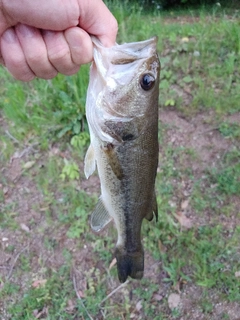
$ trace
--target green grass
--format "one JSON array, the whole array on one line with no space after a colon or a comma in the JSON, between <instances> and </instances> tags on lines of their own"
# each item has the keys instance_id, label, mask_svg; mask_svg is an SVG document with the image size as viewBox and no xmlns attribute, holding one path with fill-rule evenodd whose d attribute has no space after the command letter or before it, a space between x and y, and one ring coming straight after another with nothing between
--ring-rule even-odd
<instances>
[{"instance_id":1,"label":"green grass","mask_svg":"<svg viewBox=\"0 0 240 320\"><path fill-rule=\"evenodd\" d=\"M0 277L0 310L6 319L35 319L39 317L46 319L109 319L187 319L187 311L181 308L169 309L167 300L170 292L184 292L188 298L192 309L214 320L215 301L228 304L221 316L223 320L227 319L232 302L240 303L239 278L235 276L240 269L239 235L240 237L238 199L240 191L239 143L240 127L236 116L240 109L239 96L240 88L239 73L240 53L239 14L236 10L225 15L224 9L206 11L173 13L145 12L139 6L126 3L117 6L114 1L109 4L119 23L118 43L143 40L154 35L158 36L158 49L162 67L159 103L161 110L171 110L189 121L200 114L205 116L203 123L212 128L220 141L226 141L232 146L213 159L215 164L209 160L204 168L194 147L182 145L175 146L168 134L175 128L160 122L159 134L160 154L159 158L160 168L157 177L156 186L159 214L159 222L143 222L143 242L146 254L146 277L139 282L131 280L127 285L111 296L104 300L118 285L116 266L109 268L113 258L117 230L112 226L101 235L92 234L89 224L89 214L97 201L99 188L94 179L90 190L84 189L83 158L90 140L85 115L85 103L89 66L84 66L77 75L70 77L58 76L51 81L35 80L28 84L15 81L4 69L0 69L0 113L3 124L0 128L0 161L2 170L0 177L0 238L9 238L1 245L7 260L0 261L0 267L6 267ZM194 222L192 228L186 229L177 222L176 215L181 209L181 203L186 197L189 202L187 210ZM9 176L13 167L14 157L23 170L15 182ZM41 285L33 287L35 280L47 280ZM197 288L196 296L189 294L191 288ZM189 185L189 193L184 195L185 185ZM27 225L29 232L23 230L21 224ZM78 299L74 286L75 277L77 287ZM28 168L30 160L34 165Z\"/></svg>"}]
</instances>

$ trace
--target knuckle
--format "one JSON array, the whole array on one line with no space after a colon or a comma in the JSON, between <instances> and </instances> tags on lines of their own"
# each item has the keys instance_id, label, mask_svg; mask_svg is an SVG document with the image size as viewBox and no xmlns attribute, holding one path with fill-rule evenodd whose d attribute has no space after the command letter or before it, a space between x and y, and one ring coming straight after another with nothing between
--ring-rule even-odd
<instances>
[{"instance_id":1,"label":"knuckle","mask_svg":"<svg viewBox=\"0 0 240 320\"><path fill-rule=\"evenodd\" d=\"M74 65L73 67L69 67L69 68L61 72L63 74L67 76L70 76L78 72L80 68L80 66L78 66Z\"/></svg>"},{"instance_id":2,"label":"knuckle","mask_svg":"<svg viewBox=\"0 0 240 320\"><path fill-rule=\"evenodd\" d=\"M4 58L6 68L12 75L15 79L26 82L33 80L35 77L34 73L31 70L25 60L24 57L17 55L9 55L8 57Z\"/></svg>"},{"instance_id":3,"label":"knuckle","mask_svg":"<svg viewBox=\"0 0 240 320\"><path fill-rule=\"evenodd\" d=\"M17 70L20 69L26 65L25 60L20 57L12 55L9 55L9 56L5 58L6 67L9 69Z\"/></svg>"},{"instance_id":4,"label":"knuckle","mask_svg":"<svg viewBox=\"0 0 240 320\"><path fill-rule=\"evenodd\" d=\"M49 59L53 64L56 63L61 63L63 61L69 60L71 59L69 49L63 48L62 49L57 51L58 50L50 51L48 54Z\"/></svg>"},{"instance_id":5,"label":"knuckle","mask_svg":"<svg viewBox=\"0 0 240 320\"><path fill-rule=\"evenodd\" d=\"M59 73L55 70L53 71L48 72L50 71L48 71L44 73L39 74L39 76L36 72L36 76L43 79L48 80L53 78Z\"/></svg>"},{"instance_id":6,"label":"knuckle","mask_svg":"<svg viewBox=\"0 0 240 320\"><path fill-rule=\"evenodd\" d=\"M37 77L48 80L54 78L57 74L57 72L48 60L48 58L45 53L40 52L28 56L27 58L27 62L32 71L34 72Z\"/></svg>"},{"instance_id":7,"label":"knuckle","mask_svg":"<svg viewBox=\"0 0 240 320\"><path fill-rule=\"evenodd\" d=\"M12 74L16 80L19 80L24 82L28 82L34 79L35 77L35 76L30 70L28 71L25 70L25 72L17 73L12 73Z\"/></svg>"},{"instance_id":8,"label":"knuckle","mask_svg":"<svg viewBox=\"0 0 240 320\"><path fill-rule=\"evenodd\" d=\"M39 62L43 59L43 55L42 52L38 52L40 53L36 53L28 55L26 58L27 61L30 66L34 65L39 64Z\"/></svg>"}]
</instances>

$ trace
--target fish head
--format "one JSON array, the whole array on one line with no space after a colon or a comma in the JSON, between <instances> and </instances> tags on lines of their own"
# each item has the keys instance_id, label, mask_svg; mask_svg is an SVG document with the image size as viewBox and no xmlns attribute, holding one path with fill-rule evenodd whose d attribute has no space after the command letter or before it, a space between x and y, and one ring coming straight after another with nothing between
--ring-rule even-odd
<instances>
[{"instance_id":1,"label":"fish head","mask_svg":"<svg viewBox=\"0 0 240 320\"><path fill-rule=\"evenodd\" d=\"M128 121L133 118L138 117L143 117L149 112L155 112L154 107L156 108L158 102L159 82L160 64L157 52L157 36L145 41L116 45L110 48L103 47L97 39L93 37L94 49L94 61L91 68L91 76L92 82L89 87L91 87L91 94L89 95L94 106L95 132L101 132L101 121L106 121L109 119L118 121L121 117L121 121Z\"/></svg>"}]
</instances>

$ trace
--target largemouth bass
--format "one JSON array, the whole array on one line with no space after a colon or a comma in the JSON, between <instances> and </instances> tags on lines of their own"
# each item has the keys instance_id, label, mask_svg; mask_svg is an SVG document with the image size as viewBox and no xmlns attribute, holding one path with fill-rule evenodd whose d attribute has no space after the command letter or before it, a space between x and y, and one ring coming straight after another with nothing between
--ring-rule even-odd
<instances>
[{"instance_id":1,"label":"largemouth bass","mask_svg":"<svg viewBox=\"0 0 240 320\"><path fill-rule=\"evenodd\" d=\"M117 262L118 275L120 282L125 282L128 276L137 279L143 278L144 266L144 253L141 241L141 227L143 219L152 220L154 212L157 219L157 205L155 191L155 180L158 163L158 101L160 65L156 49L157 37L145 41L118 45L108 48L103 47L97 39L93 38L94 50L94 59L90 72L90 80L87 94L86 113L89 126L91 142L85 158L85 174L87 178L95 171L96 165L101 183L101 195L96 207L91 216L91 226L94 231L100 231L113 219L117 228L118 236L115 254Z\"/></svg>"}]
</instances>

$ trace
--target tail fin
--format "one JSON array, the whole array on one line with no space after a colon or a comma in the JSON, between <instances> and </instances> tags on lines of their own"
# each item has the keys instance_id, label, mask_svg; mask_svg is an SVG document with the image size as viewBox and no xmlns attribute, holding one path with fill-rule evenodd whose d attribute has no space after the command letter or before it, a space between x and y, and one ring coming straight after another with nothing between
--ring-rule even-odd
<instances>
[{"instance_id":1,"label":"tail fin","mask_svg":"<svg viewBox=\"0 0 240 320\"><path fill-rule=\"evenodd\" d=\"M115 254L117 261L117 265L119 281L123 283L127 280L128 276L135 279L140 279L143 277L144 269L144 253L142 249L140 251L134 252L127 252L121 248L116 248Z\"/></svg>"}]
</instances>

